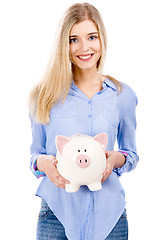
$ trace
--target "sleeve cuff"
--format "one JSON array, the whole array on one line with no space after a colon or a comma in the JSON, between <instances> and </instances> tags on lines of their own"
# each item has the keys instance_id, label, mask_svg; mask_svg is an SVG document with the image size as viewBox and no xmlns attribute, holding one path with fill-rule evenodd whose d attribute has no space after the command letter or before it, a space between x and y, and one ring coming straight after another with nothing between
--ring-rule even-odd
<instances>
[{"instance_id":1,"label":"sleeve cuff","mask_svg":"<svg viewBox=\"0 0 160 240\"><path fill-rule=\"evenodd\" d=\"M126 163L120 168L115 169L115 167L113 171L117 173L118 176L120 176L124 173L126 172L130 172L131 170L135 169L136 166L139 159L136 153L132 153L132 154L126 151L121 150L117 152L121 152L126 158Z\"/></svg>"},{"instance_id":2,"label":"sleeve cuff","mask_svg":"<svg viewBox=\"0 0 160 240\"><path fill-rule=\"evenodd\" d=\"M36 162L39 155L35 157L31 165L31 169L32 173L37 177L38 180L41 176L42 177L46 175L45 173L40 171L37 169L37 165Z\"/></svg>"}]
</instances>

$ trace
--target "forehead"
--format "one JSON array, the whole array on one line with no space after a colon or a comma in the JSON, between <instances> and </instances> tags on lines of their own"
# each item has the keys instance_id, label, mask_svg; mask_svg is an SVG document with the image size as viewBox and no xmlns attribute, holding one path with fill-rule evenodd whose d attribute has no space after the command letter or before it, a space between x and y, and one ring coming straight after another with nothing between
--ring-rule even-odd
<instances>
[{"instance_id":1,"label":"forehead","mask_svg":"<svg viewBox=\"0 0 160 240\"><path fill-rule=\"evenodd\" d=\"M70 35L87 35L89 33L94 32L98 32L98 30L96 26L93 22L94 21L88 20L84 20L86 21L83 21L79 23L74 24L70 32Z\"/></svg>"}]
</instances>

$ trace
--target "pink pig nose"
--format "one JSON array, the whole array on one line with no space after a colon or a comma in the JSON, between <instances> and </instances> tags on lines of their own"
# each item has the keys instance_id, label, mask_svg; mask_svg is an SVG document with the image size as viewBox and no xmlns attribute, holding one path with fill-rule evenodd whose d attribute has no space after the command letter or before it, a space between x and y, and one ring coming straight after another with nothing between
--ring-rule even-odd
<instances>
[{"instance_id":1,"label":"pink pig nose","mask_svg":"<svg viewBox=\"0 0 160 240\"><path fill-rule=\"evenodd\" d=\"M87 168L90 164L90 159L87 155L83 154L82 154L78 156L76 160L77 165L81 168Z\"/></svg>"}]
</instances>

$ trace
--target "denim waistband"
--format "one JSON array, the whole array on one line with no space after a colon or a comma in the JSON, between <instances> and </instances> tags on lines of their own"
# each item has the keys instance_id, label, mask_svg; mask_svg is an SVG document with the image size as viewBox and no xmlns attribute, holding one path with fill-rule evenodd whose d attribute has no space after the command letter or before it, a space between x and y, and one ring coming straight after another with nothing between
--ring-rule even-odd
<instances>
[{"instance_id":1,"label":"denim waistband","mask_svg":"<svg viewBox=\"0 0 160 240\"><path fill-rule=\"evenodd\" d=\"M41 210L46 210L44 211L50 210L50 209L47 203L43 198L41 201Z\"/></svg>"}]
</instances>

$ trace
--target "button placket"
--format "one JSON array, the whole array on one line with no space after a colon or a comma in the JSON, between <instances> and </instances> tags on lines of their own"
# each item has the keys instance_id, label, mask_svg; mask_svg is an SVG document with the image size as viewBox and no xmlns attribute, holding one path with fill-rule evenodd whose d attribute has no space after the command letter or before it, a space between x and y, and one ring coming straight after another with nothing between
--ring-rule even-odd
<instances>
[{"instance_id":1,"label":"button placket","mask_svg":"<svg viewBox=\"0 0 160 240\"><path fill-rule=\"evenodd\" d=\"M92 101L90 99L88 102L88 118L91 118L92 116Z\"/></svg>"}]
</instances>

